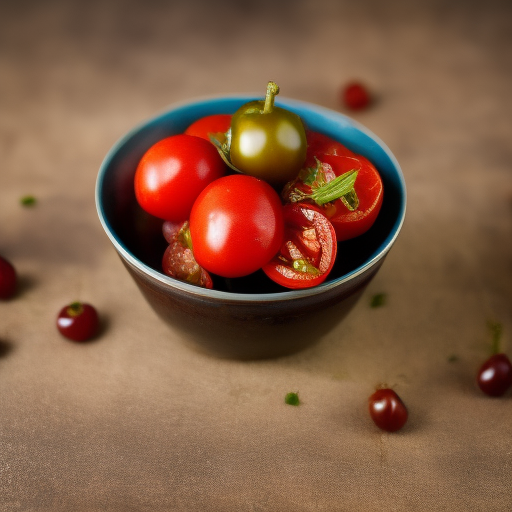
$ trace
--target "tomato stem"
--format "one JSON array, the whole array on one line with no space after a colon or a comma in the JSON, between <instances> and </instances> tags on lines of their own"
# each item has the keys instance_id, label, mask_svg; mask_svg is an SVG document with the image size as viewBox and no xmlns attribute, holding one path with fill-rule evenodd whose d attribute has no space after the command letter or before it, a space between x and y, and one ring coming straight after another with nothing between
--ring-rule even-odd
<instances>
[{"instance_id":1,"label":"tomato stem","mask_svg":"<svg viewBox=\"0 0 512 512\"><path fill-rule=\"evenodd\" d=\"M81 302L76 301L69 305L67 309L67 314L71 317L75 317L81 315L83 312L83 306Z\"/></svg>"},{"instance_id":2,"label":"tomato stem","mask_svg":"<svg viewBox=\"0 0 512 512\"><path fill-rule=\"evenodd\" d=\"M267 90L266 94L264 107L263 112L265 114L271 113L273 109L274 105L275 97L280 91L279 87L274 81L269 81L267 86Z\"/></svg>"}]
</instances>

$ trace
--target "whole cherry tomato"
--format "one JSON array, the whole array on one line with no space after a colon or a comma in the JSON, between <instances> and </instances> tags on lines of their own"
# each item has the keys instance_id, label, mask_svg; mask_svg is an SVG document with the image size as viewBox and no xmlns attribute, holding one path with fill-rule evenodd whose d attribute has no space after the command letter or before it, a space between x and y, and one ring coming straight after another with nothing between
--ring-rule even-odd
<instances>
[{"instance_id":1,"label":"whole cherry tomato","mask_svg":"<svg viewBox=\"0 0 512 512\"><path fill-rule=\"evenodd\" d=\"M134 179L135 195L141 207L150 214L162 219L177 222L187 220L194 201L202 190L211 182L224 175L226 167L222 159L213 145L202 138L190 135L180 134L163 139L152 146L143 156L138 165Z\"/></svg>"},{"instance_id":2,"label":"whole cherry tomato","mask_svg":"<svg viewBox=\"0 0 512 512\"><path fill-rule=\"evenodd\" d=\"M3 300L10 299L15 295L17 287L17 275L16 271L14 267L9 261L4 258L0 256L0 299Z\"/></svg>"},{"instance_id":3,"label":"whole cherry tomato","mask_svg":"<svg viewBox=\"0 0 512 512\"><path fill-rule=\"evenodd\" d=\"M230 278L245 276L259 269L276 254L282 243L284 227L281 202L278 195L270 185L263 181L247 175L237 174L218 179L205 188L195 202L190 215L190 231L194 255L199 265L211 273Z\"/></svg>"},{"instance_id":4,"label":"whole cherry tomato","mask_svg":"<svg viewBox=\"0 0 512 512\"><path fill-rule=\"evenodd\" d=\"M283 208L285 227L284 239L280 251L270 262L263 266L263 270L268 277L282 286L293 289L306 288L318 285L324 281L333 267L337 251L336 235L333 226L318 208L305 203L287 204Z\"/></svg>"},{"instance_id":5,"label":"whole cherry tomato","mask_svg":"<svg viewBox=\"0 0 512 512\"><path fill-rule=\"evenodd\" d=\"M288 202L307 201L321 206L323 212L329 219L334 227L338 241L343 241L359 236L368 230L374 223L380 211L383 200L383 185L381 177L373 165L365 158L361 156L342 156L331 154L319 156L315 167L306 168L301 171L297 179L287 184L282 191L283 199ZM351 173L355 178L352 190L348 191L344 187L339 188L334 186L344 176L350 178ZM316 197L323 197L324 201L319 201ZM326 192L333 189L332 195Z\"/></svg>"},{"instance_id":6,"label":"whole cherry tomato","mask_svg":"<svg viewBox=\"0 0 512 512\"><path fill-rule=\"evenodd\" d=\"M169 244L164 253L162 261L162 268L165 274L176 279L209 289L213 288L213 282L208 272L198 265L193 254L190 236L189 222L177 223L173 223L166 221L162 226L163 235Z\"/></svg>"},{"instance_id":7,"label":"whole cherry tomato","mask_svg":"<svg viewBox=\"0 0 512 512\"><path fill-rule=\"evenodd\" d=\"M274 97L279 91L279 87L273 82L269 82L265 101L253 101L241 106L234 115L231 124L230 157L231 163L243 173L263 179L273 185L282 185L295 177L303 165L305 160L307 147L305 129L300 117L292 112L274 105Z\"/></svg>"},{"instance_id":8,"label":"whole cherry tomato","mask_svg":"<svg viewBox=\"0 0 512 512\"><path fill-rule=\"evenodd\" d=\"M185 134L196 136L210 141L209 134L225 133L229 130L231 123L232 115L228 114L216 114L214 115L206 116L199 119L194 122L185 130Z\"/></svg>"},{"instance_id":9,"label":"whole cherry tomato","mask_svg":"<svg viewBox=\"0 0 512 512\"><path fill-rule=\"evenodd\" d=\"M369 397L369 413L375 424L381 429L390 432L394 432L402 428L405 424L408 418L408 412L406 406L394 390L388 388L384 389L379 389Z\"/></svg>"},{"instance_id":10,"label":"whole cherry tomato","mask_svg":"<svg viewBox=\"0 0 512 512\"><path fill-rule=\"evenodd\" d=\"M502 353L498 353L490 357L481 367L477 376L477 382L481 390L487 395L496 397L501 396L512 386L512 364L506 354Z\"/></svg>"},{"instance_id":11,"label":"whole cherry tomato","mask_svg":"<svg viewBox=\"0 0 512 512\"><path fill-rule=\"evenodd\" d=\"M350 109L355 111L364 109L370 104L371 98L369 93L366 87L362 83L358 82L351 82L344 87L342 91L342 100L345 106Z\"/></svg>"},{"instance_id":12,"label":"whole cherry tomato","mask_svg":"<svg viewBox=\"0 0 512 512\"><path fill-rule=\"evenodd\" d=\"M99 318L96 309L91 304L75 302L62 308L59 312L57 318L57 328L62 335L71 340L80 342L89 340L97 334L99 327Z\"/></svg>"}]
</instances>

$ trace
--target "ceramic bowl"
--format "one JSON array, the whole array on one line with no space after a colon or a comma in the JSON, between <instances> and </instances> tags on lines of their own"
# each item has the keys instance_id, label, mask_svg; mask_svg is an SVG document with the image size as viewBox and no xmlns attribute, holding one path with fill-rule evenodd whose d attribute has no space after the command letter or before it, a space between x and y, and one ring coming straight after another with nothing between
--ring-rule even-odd
<instances>
[{"instance_id":1,"label":"ceramic bowl","mask_svg":"<svg viewBox=\"0 0 512 512\"><path fill-rule=\"evenodd\" d=\"M133 178L139 160L150 146L164 137L183 132L190 123L203 116L218 113L232 113L256 96L237 95L202 99L176 105L135 128L114 145L101 165L96 186L96 205L100 220L122 262L145 298L159 317L169 324L180 339L217 356L245 359L273 357L291 353L317 341L338 324L358 300L365 288L378 271L396 239L404 220L406 201L405 183L398 162L383 142L363 126L338 112L303 102L279 98L276 104L299 114L307 127L338 140L355 152L366 156L380 171L384 185L384 201L377 221L367 233L353 240L340 243L336 264L327 281L317 287L299 290L287 290L271 283L261 271L245 278L217 280L216 289L208 290L167 277L161 271L161 261L165 245L161 232L161 222L142 211L135 200Z\"/></svg>"}]
</instances>

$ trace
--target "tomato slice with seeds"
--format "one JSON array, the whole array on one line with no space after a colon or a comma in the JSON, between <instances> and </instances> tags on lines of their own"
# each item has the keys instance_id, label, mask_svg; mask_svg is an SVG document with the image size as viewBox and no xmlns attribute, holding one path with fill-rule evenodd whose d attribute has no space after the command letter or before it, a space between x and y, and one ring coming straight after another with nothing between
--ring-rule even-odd
<instances>
[{"instance_id":1,"label":"tomato slice with seeds","mask_svg":"<svg viewBox=\"0 0 512 512\"><path fill-rule=\"evenodd\" d=\"M209 289L213 289L213 282L209 273L198 264L193 254L191 245L189 225L188 220L182 223L164 222L162 226L162 231L165 238L169 244L164 253L162 261L162 269L165 274L176 279Z\"/></svg>"},{"instance_id":2,"label":"tomato slice with seeds","mask_svg":"<svg viewBox=\"0 0 512 512\"><path fill-rule=\"evenodd\" d=\"M304 203L288 204L283 207L285 226L284 241L278 254L267 264L263 266L263 270L268 277L277 283L287 288L296 289L313 287L323 282L327 277L334 264L337 250L336 235L332 224L317 207Z\"/></svg>"}]
</instances>

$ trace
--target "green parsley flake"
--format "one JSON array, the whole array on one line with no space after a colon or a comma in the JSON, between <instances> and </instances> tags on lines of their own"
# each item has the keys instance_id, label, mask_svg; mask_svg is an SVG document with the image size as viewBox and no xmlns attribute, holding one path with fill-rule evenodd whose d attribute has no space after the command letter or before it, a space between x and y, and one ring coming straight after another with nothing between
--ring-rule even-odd
<instances>
[{"instance_id":1,"label":"green parsley flake","mask_svg":"<svg viewBox=\"0 0 512 512\"><path fill-rule=\"evenodd\" d=\"M451 354L447 359L448 362L453 363L458 361L459 359L457 355L455 354Z\"/></svg>"},{"instance_id":2,"label":"green parsley flake","mask_svg":"<svg viewBox=\"0 0 512 512\"><path fill-rule=\"evenodd\" d=\"M298 392L291 392L286 394L285 399L285 403L289 405L296 406L298 406L300 402L298 396Z\"/></svg>"},{"instance_id":3,"label":"green parsley flake","mask_svg":"<svg viewBox=\"0 0 512 512\"><path fill-rule=\"evenodd\" d=\"M27 196L23 196L20 200L20 202L23 206L30 207L36 204L36 199L34 196L30 195L25 195Z\"/></svg>"},{"instance_id":4,"label":"green parsley flake","mask_svg":"<svg viewBox=\"0 0 512 512\"><path fill-rule=\"evenodd\" d=\"M384 293L380 293L375 295L374 295L371 300L370 305L371 308L376 308L380 307L384 305L386 301L386 294Z\"/></svg>"}]
</instances>

